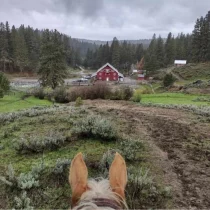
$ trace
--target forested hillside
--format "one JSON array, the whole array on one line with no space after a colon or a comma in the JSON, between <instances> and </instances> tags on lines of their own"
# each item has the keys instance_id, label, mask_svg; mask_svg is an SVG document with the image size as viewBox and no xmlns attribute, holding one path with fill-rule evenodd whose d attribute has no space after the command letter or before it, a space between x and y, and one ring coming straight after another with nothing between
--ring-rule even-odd
<instances>
[{"instance_id":1,"label":"forested hillside","mask_svg":"<svg viewBox=\"0 0 210 210\"><path fill-rule=\"evenodd\" d=\"M85 61L85 65L92 68L98 68L103 64L107 62L111 63L117 68L121 71L130 68L131 64L135 64L144 56L145 60L145 64L144 68L148 71L153 71L169 66L173 64L175 59L180 60L187 60L187 62L203 62L210 61L210 10L205 17L202 17L196 21L195 27L192 34L185 34L181 33L176 37L170 32L167 37L167 39L165 39L160 36L156 37L156 34L154 34L148 48L144 48L142 44L132 44L127 41L121 42L115 37L110 47L109 42L104 45L100 45L100 47L94 51L88 50L87 55Z\"/></svg>"},{"instance_id":2,"label":"forested hillside","mask_svg":"<svg viewBox=\"0 0 210 210\"><path fill-rule=\"evenodd\" d=\"M44 30L33 29L32 27L28 26L21 25L19 28L15 28L15 26L10 27L9 23L7 21L5 24L1 22L0 25L0 70L4 72L21 72L25 71L30 72L34 72L38 69L40 56L40 51L42 44L43 34ZM96 45L89 43L85 42L81 42L76 39L72 39L72 38L64 34L58 33L60 34L61 42L65 51L65 55L66 65L74 67L82 63L82 57L84 57L88 49L95 49ZM53 33L56 31L52 31L49 33Z\"/></svg>"},{"instance_id":3,"label":"forested hillside","mask_svg":"<svg viewBox=\"0 0 210 210\"><path fill-rule=\"evenodd\" d=\"M139 44L137 45L131 44L126 41L122 43L120 43L116 37L113 40L111 45L110 46L108 42L104 45L102 45L94 51L90 50L88 50L86 58L84 62L84 66L86 67L90 67L94 69L98 68L107 62L110 62L113 66L117 68L121 71L130 69L131 64L135 63L141 59L144 55L145 51L143 47L143 44Z\"/></svg>"}]
</instances>

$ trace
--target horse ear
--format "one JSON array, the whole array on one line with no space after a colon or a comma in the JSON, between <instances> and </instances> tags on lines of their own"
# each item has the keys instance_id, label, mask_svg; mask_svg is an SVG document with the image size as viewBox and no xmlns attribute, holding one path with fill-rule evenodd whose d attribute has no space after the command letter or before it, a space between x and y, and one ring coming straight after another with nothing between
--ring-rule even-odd
<instances>
[{"instance_id":1,"label":"horse ear","mask_svg":"<svg viewBox=\"0 0 210 210\"><path fill-rule=\"evenodd\" d=\"M121 198L125 199L125 195L124 191L127 183L127 173L126 164L122 156L118 153L117 154L116 152L115 157L111 165L109 172L109 179L110 185L112 189L112 191L117 193Z\"/></svg>"},{"instance_id":2,"label":"horse ear","mask_svg":"<svg viewBox=\"0 0 210 210\"><path fill-rule=\"evenodd\" d=\"M71 163L70 171L69 176L69 181L71 186L72 192L72 206L75 206L82 195L87 189L87 185L88 171L85 163L83 159L82 153L78 153L74 158Z\"/></svg>"}]
</instances>

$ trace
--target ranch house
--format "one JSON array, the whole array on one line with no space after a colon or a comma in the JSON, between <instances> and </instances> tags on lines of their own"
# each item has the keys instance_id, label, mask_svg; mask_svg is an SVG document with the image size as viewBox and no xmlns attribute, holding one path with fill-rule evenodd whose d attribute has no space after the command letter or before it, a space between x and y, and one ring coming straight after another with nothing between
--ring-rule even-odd
<instances>
[{"instance_id":1,"label":"ranch house","mask_svg":"<svg viewBox=\"0 0 210 210\"><path fill-rule=\"evenodd\" d=\"M124 77L123 74L122 74L115 68L111 65L112 64L107 63L105 65L100 68L93 74L92 73L92 77L95 77L96 80L107 81L123 81Z\"/></svg>"},{"instance_id":2,"label":"ranch house","mask_svg":"<svg viewBox=\"0 0 210 210\"><path fill-rule=\"evenodd\" d=\"M176 67L178 67L183 66L187 64L187 60L175 60L174 63Z\"/></svg>"}]
</instances>

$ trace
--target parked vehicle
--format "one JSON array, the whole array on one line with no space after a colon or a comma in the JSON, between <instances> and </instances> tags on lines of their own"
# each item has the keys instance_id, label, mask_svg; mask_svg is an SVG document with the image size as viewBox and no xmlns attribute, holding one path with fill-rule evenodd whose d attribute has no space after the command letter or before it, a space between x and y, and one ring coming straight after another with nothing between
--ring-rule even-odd
<instances>
[{"instance_id":1,"label":"parked vehicle","mask_svg":"<svg viewBox=\"0 0 210 210\"><path fill-rule=\"evenodd\" d=\"M89 80L90 78L91 80L91 75L86 75L88 76L84 76L84 78Z\"/></svg>"}]
</instances>

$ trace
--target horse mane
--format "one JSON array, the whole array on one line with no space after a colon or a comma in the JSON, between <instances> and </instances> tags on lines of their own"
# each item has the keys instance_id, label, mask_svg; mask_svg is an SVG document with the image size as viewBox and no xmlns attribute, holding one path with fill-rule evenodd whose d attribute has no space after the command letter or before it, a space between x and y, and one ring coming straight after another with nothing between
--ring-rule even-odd
<instances>
[{"instance_id":1,"label":"horse mane","mask_svg":"<svg viewBox=\"0 0 210 210\"><path fill-rule=\"evenodd\" d=\"M90 179L92 180L89 180L87 185L88 189L87 191L83 193L78 203L79 204L72 209L75 210L101 210L99 209L107 210L111 210L116 209L111 206L118 206L118 209L128 209L127 205L124 199L120 198L115 192L113 192L110 186L109 180L100 178L101 179L96 180ZM104 199L110 201L110 204L114 204L107 207L103 206L97 206L97 203L93 201L97 199Z\"/></svg>"}]
</instances>

